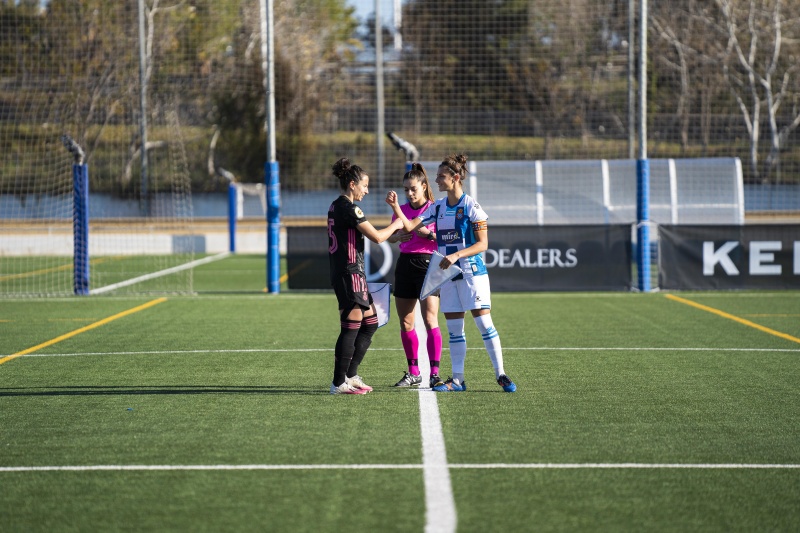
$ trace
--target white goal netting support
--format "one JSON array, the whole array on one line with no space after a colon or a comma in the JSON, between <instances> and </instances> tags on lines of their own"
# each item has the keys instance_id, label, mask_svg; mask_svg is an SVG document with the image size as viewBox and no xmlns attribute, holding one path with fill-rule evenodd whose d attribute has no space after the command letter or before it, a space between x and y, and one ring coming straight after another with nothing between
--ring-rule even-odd
<instances>
[{"instance_id":1,"label":"white goal netting support","mask_svg":"<svg viewBox=\"0 0 800 533\"><path fill-rule=\"evenodd\" d=\"M262 183L242 183L231 181L228 191L228 218L229 252L238 252L237 243L239 239L239 222L247 218L264 220L267 214L267 187Z\"/></svg>"}]
</instances>

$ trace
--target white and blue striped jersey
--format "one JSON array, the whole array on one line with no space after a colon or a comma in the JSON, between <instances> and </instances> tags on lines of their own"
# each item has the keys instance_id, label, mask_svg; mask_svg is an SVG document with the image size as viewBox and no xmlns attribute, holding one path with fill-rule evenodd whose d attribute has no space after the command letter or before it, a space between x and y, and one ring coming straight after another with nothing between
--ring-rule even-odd
<instances>
[{"instance_id":1,"label":"white and blue striped jersey","mask_svg":"<svg viewBox=\"0 0 800 533\"><path fill-rule=\"evenodd\" d=\"M463 194L455 206L448 205L446 197L437 200L419 215L425 225L435 221L438 249L439 253L446 256L469 247L476 242L475 232L477 228L486 229L486 223L488 216L474 199L467 194ZM481 254L459 259L457 263L464 273L465 278L475 276L488 275L487 270Z\"/></svg>"}]
</instances>

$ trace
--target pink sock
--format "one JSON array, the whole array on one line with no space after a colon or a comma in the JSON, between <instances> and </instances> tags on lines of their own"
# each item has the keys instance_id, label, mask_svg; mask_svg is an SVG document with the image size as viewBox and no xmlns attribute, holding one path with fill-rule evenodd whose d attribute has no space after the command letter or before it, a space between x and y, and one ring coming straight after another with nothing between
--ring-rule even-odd
<instances>
[{"instance_id":1,"label":"pink sock","mask_svg":"<svg viewBox=\"0 0 800 533\"><path fill-rule=\"evenodd\" d=\"M439 365L441 357L442 347L442 339L440 329L437 327L427 331L427 348L431 370L431 374L438 374L439 370Z\"/></svg>"},{"instance_id":2,"label":"pink sock","mask_svg":"<svg viewBox=\"0 0 800 533\"><path fill-rule=\"evenodd\" d=\"M415 330L409 331L401 331L400 334L403 347L405 352L408 365L409 373L413 375L419 375L420 371L418 365L418 357L417 355L419 343L418 337Z\"/></svg>"}]
</instances>

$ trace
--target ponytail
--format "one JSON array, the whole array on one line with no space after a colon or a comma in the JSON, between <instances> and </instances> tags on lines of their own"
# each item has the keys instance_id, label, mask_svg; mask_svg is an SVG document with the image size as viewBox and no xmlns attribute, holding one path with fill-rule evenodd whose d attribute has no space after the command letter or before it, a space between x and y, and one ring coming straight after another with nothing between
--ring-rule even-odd
<instances>
[{"instance_id":1,"label":"ponytail","mask_svg":"<svg viewBox=\"0 0 800 533\"><path fill-rule=\"evenodd\" d=\"M411 169L404 174L403 181L407 179L414 179L425 186L425 196L427 200L431 202L435 200L427 174L423 166L417 162L413 162L411 165Z\"/></svg>"}]
</instances>

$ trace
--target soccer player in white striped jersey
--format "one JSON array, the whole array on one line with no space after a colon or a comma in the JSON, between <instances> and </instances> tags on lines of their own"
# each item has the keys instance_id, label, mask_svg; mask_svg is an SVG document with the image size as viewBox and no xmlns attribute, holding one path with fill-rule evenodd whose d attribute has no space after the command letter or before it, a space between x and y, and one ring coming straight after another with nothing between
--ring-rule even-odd
<instances>
[{"instance_id":1,"label":"soccer player in white striped jersey","mask_svg":"<svg viewBox=\"0 0 800 533\"><path fill-rule=\"evenodd\" d=\"M436 384L433 389L440 392L466 390L464 367L467 349L464 328L465 312L470 311L480 332L494 368L497 382L506 392L516 392L516 385L505 373L500 339L491 319L491 297L488 273L481 254L488 249L488 216L474 199L463 192L463 181L467 175L467 156L463 154L447 156L437 169L436 182L440 191L445 191L447 196L436 201L417 217L410 221L402 213L396 192L390 191L386 198L398 219L402 220L405 231L410 232L435 220L438 251L444 256L439 266L444 269L455 263L462 269L463 273L444 285L440 292L440 308L444 313L449 333L449 344L453 376L442 383Z\"/></svg>"}]
</instances>

